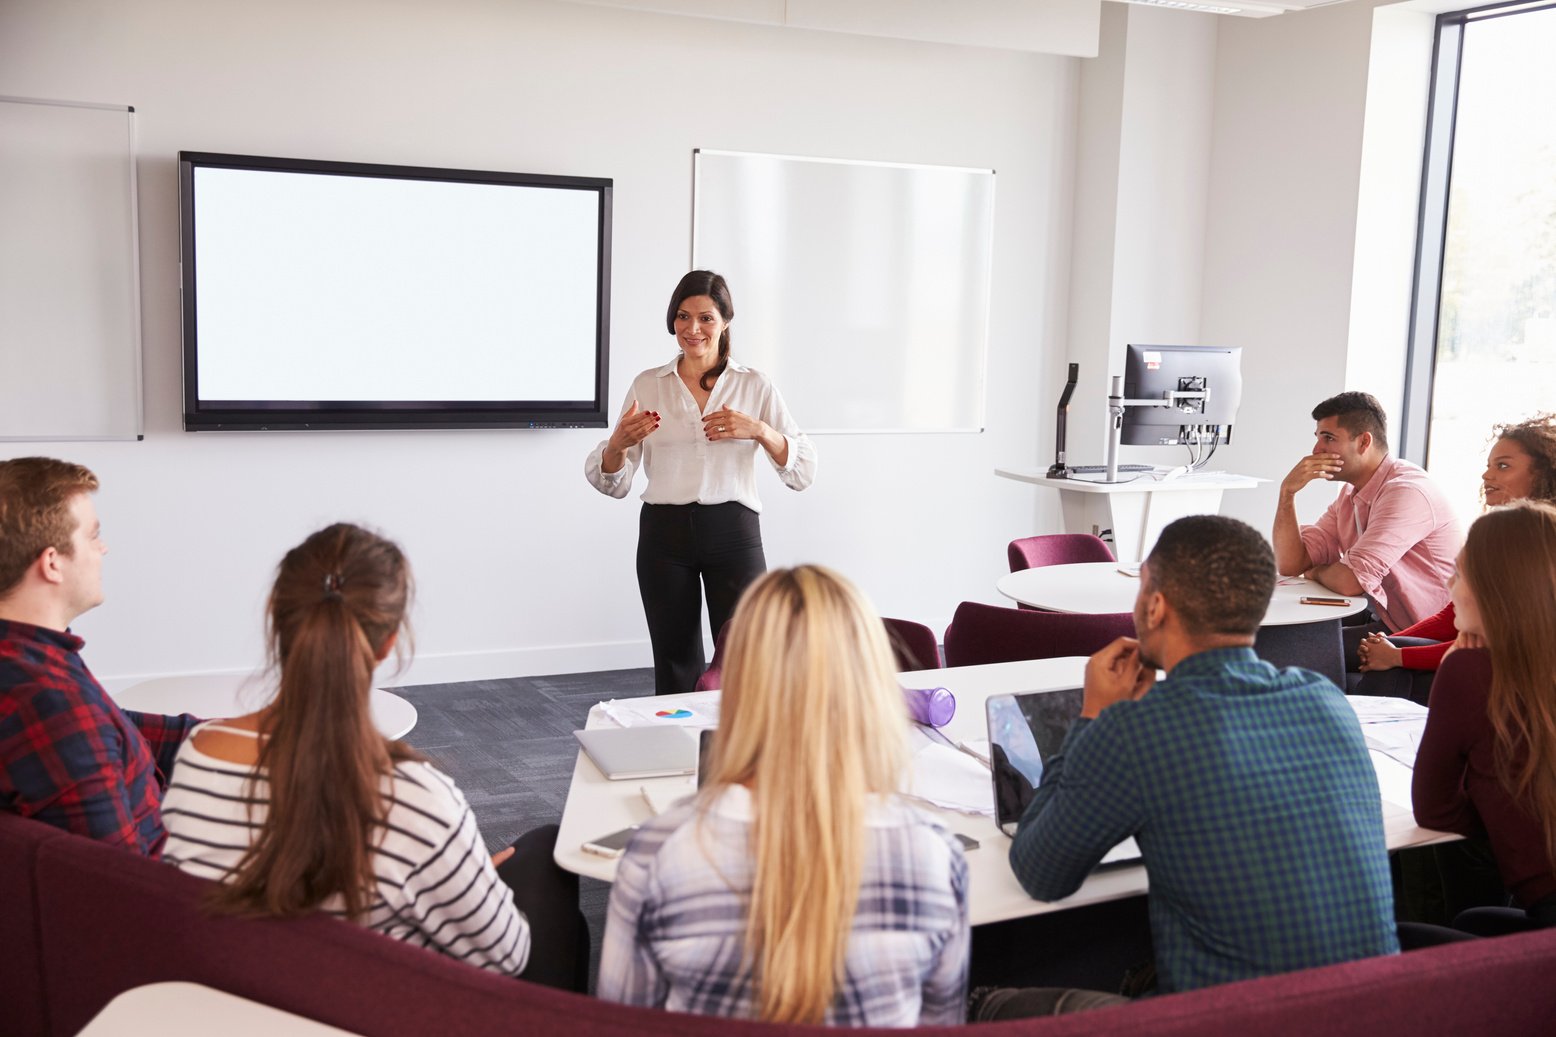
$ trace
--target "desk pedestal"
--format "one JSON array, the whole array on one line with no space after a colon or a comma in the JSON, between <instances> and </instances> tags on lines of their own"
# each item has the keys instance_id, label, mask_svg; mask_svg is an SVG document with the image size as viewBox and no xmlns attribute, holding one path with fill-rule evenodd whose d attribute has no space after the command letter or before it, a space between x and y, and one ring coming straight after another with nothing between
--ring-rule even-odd
<instances>
[{"instance_id":1,"label":"desk pedestal","mask_svg":"<svg viewBox=\"0 0 1556 1037\"><path fill-rule=\"evenodd\" d=\"M1000 469L996 470L996 475L1059 491L1065 533L1090 533L1107 539L1106 531L1110 530L1115 556L1120 562L1138 562L1146 556L1164 527L1179 518L1197 514L1218 514L1224 491L1255 488L1261 480L1244 476L1214 475L1191 475L1164 482L1147 473L1120 475L1133 481L1108 484L1075 478L1051 480L1044 469Z\"/></svg>"}]
</instances>

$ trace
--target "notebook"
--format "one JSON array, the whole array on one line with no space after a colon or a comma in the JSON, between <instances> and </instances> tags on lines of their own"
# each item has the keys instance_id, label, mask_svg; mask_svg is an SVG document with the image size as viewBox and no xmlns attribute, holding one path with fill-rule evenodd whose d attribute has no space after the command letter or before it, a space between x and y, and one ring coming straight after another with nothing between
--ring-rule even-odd
<instances>
[{"instance_id":1,"label":"notebook","mask_svg":"<svg viewBox=\"0 0 1556 1037\"><path fill-rule=\"evenodd\" d=\"M1044 762L1059 751L1074 720L1079 716L1084 698L1083 688L994 696L987 700L990 763L994 792L996 826L1007 835L1014 836L1020 818L1031 801L1042 778ZM1141 858L1135 839L1129 837L1104 855L1099 865L1134 863Z\"/></svg>"},{"instance_id":2,"label":"notebook","mask_svg":"<svg viewBox=\"0 0 1556 1037\"><path fill-rule=\"evenodd\" d=\"M682 727L662 727L600 728L573 732L584 751L609 780L618 780L685 775L696 773L698 742L694 733Z\"/></svg>"}]
</instances>

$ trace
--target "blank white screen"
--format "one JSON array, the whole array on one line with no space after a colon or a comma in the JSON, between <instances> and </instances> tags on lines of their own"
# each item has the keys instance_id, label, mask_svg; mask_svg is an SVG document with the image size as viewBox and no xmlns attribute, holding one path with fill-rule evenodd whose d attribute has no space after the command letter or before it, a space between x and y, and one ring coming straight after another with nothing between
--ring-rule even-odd
<instances>
[{"instance_id":1,"label":"blank white screen","mask_svg":"<svg viewBox=\"0 0 1556 1037\"><path fill-rule=\"evenodd\" d=\"M198 394L203 401L581 401L595 398L599 201L590 190L199 167L194 172L199 369Z\"/></svg>"}]
</instances>

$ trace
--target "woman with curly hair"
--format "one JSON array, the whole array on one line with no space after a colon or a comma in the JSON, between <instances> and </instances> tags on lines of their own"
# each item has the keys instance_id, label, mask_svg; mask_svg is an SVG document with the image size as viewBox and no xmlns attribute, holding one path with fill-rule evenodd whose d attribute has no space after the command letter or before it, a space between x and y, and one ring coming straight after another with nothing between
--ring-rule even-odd
<instances>
[{"instance_id":1,"label":"woman with curly hair","mask_svg":"<svg viewBox=\"0 0 1556 1037\"><path fill-rule=\"evenodd\" d=\"M1457 636L1454 606L1451 602L1438 613L1392 635L1372 634L1358 646L1364 676L1354 691L1359 694L1404 697L1425 705L1436 671ZM1521 422L1495 426L1495 438L1482 479L1482 500L1488 508L1526 499L1556 503L1556 414L1543 413Z\"/></svg>"}]
</instances>

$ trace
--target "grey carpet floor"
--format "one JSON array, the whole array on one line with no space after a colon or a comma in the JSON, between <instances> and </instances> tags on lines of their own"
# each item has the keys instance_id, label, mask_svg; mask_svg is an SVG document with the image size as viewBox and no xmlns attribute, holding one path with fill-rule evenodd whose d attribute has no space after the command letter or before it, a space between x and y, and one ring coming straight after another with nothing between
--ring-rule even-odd
<instances>
[{"instance_id":1,"label":"grey carpet floor","mask_svg":"<svg viewBox=\"0 0 1556 1037\"><path fill-rule=\"evenodd\" d=\"M453 778L471 805L490 851L499 850L533 827L561 820L578 749L571 732L584 726L590 708L603 699L653 695L653 672L648 668L406 687L394 689L416 707L419 720L405 740ZM595 975L610 885L587 878L581 880L580 902L592 936L591 976Z\"/></svg>"}]
</instances>

